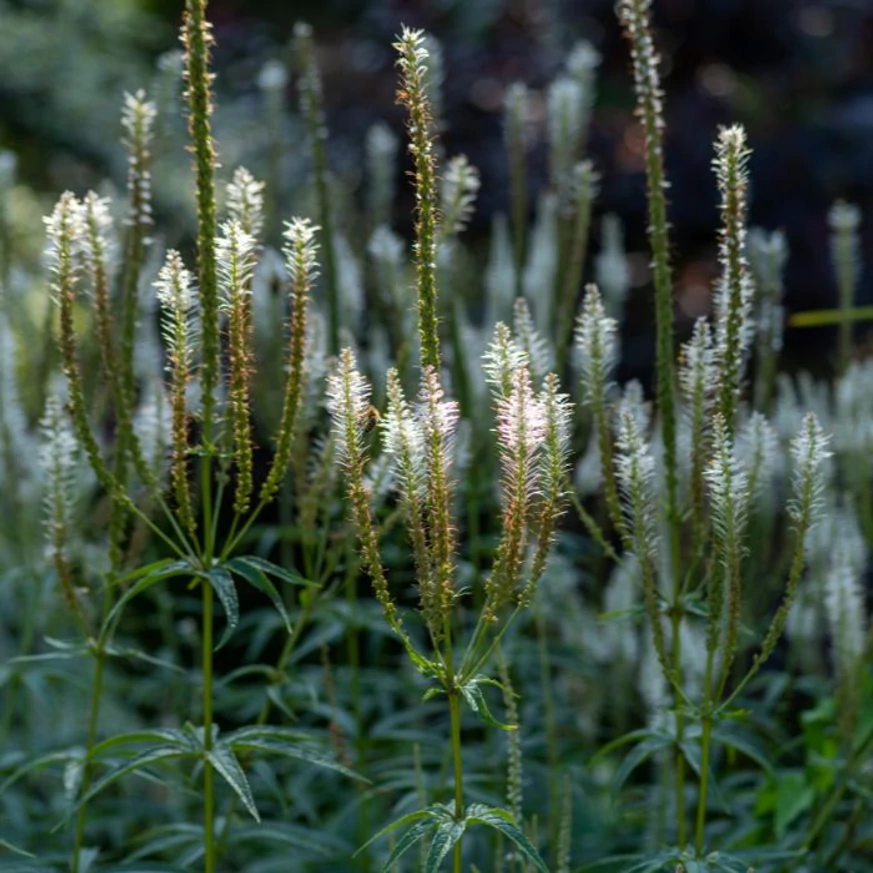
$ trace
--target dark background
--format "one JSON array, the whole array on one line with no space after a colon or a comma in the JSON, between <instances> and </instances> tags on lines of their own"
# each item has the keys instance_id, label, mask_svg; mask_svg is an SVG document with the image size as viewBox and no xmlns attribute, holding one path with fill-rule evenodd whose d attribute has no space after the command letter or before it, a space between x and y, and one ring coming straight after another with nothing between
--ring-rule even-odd
<instances>
[{"instance_id":1,"label":"dark background","mask_svg":"<svg viewBox=\"0 0 873 873\"><path fill-rule=\"evenodd\" d=\"M826 211L838 196L858 203L867 219L873 202L873 0L655 0L654 7L667 94L667 155L678 306L686 325L706 307L715 270L716 192L711 170L712 142L719 124L742 121L753 145L751 223L786 230L791 251L786 277L788 308L794 311L833 305L835 292L827 241ZM271 2L267 0L211 0L209 14L215 24L219 103L228 104L258 99L256 78L264 59L285 56L294 21L305 18L315 27L327 103L332 168L341 176L359 174L365 129L381 117L400 133L403 115L394 103L393 38L402 23L428 29L442 41L446 62L444 143L448 154L463 152L481 169L483 184L471 238L486 236L493 211L507 209L508 183L502 136L502 98L507 84L522 79L541 97L574 41L584 36L604 55L589 150L604 178L598 210L618 212L625 221L638 285L645 285L645 209L641 137L633 121L627 51L615 20L613 0L484 0ZM177 0L27 0L0 0L0 143L18 153L23 181L47 196L89 174L119 173L117 138L103 127L106 115L116 114L121 92L151 75L157 55L174 46L182 4ZM830 331L793 330L788 333L788 359L814 369L829 357ZM545 184L546 148L541 128L531 147L531 185L538 190ZM858 300L870 302L870 283L865 270ZM285 96L290 114L296 110L293 78ZM863 252L872 238L865 219ZM408 214L408 199L398 204L398 215Z\"/></svg>"}]
</instances>

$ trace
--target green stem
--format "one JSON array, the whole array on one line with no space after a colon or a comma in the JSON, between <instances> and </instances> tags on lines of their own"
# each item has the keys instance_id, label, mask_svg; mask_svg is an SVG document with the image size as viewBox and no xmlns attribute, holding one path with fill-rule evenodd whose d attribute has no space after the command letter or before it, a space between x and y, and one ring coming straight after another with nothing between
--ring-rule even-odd
<instances>
[{"instance_id":1,"label":"green stem","mask_svg":"<svg viewBox=\"0 0 873 873\"><path fill-rule=\"evenodd\" d=\"M203 681L202 697L203 719L203 741L205 753L212 750L212 726L213 714L212 695L213 673L213 591L210 583L202 579L202 659ZM216 846L214 836L214 805L213 772L211 763L204 754L203 786L204 790L204 873L216 873Z\"/></svg>"},{"instance_id":2,"label":"green stem","mask_svg":"<svg viewBox=\"0 0 873 873\"><path fill-rule=\"evenodd\" d=\"M448 694L450 712L451 732L451 740L454 774L454 812L456 820L460 821L463 816L463 783L460 730L460 716L459 695L456 689L452 688ZM454 873L462 873L462 845L460 839L454 846L453 861L453 867Z\"/></svg>"},{"instance_id":3,"label":"green stem","mask_svg":"<svg viewBox=\"0 0 873 873\"><path fill-rule=\"evenodd\" d=\"M93 769L90 753L96 741L105 662L105 651L102 647L94 653L95 662L86 746L86 756L80 791L84 796L89 790ZM78 812L76 822L73 852L71 863L71 873L79 873L81 853L83 846L88 809L88 803L83 803Z\"/></svg>"},{"instance_id":4,"label":"green stem","mask_svg":"<svg viewBox=\"0 0 873 873\"><path fill-rule=\"evenodd\" d=\"M685 760L683 751L681 747L684 737L684 716L681 708L682 704L679 692L681 680L681 641L680 637L681 615L676 606L671 615L673 647L673 668L675 676L674 694L675 706L676 739L675 760L675 795L677 830L677 839L680 849L686 846L685 793Z\"/></svg>"},{"instance_id":5,"label":"green stem","mask_svg":"<svg viewBox=\"0 0 873 873\"><path fill-rule=\"evenodd\" d=\"M700 785L698 800L695 841L696 856L701 857L703 853L705 832L706 812L712 724L712 718L708 714L703 720L701 747L701 762Z\"/></svg>"}]
</instances>

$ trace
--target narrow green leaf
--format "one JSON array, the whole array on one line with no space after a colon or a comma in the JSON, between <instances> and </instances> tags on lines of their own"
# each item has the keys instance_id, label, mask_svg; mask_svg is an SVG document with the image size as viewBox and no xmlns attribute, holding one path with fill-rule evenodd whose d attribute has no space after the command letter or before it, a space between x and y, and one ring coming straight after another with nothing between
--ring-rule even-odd
<instances>
[{"instance_id":1,"label":"narrow green leaf","mask_svg":"<svg viewBox=\"0 0 873 873\"><path fill-rule=\"evenodd\" d=\"M341 764L331 757L313 748L286 741L264 738L252 738L243 740L233 741L226 739L225 741L235 752L244 751L261 752L265 754L287 757L302 761L343 774L348 777L361 781L368 781L363 777Z\"/></svg>"},{"instance_id":2,"label":"narrow green leaf","mask_svg":"<svg viewBox=\"0 0 873 873\"><path fill-rule=\"evenodd\" d=\"M103 623L102 632L109 628L125 607L132 599L162 581L179 575L198 575L187 561L175 561L166 566L143 577L125 592L115 605Z\"/></svg>"},{"instance_id":3,"label":"narrow green leaf","mask_svg":"<svg viewBox=\"0 0 873 873\"><path fill-rule=\"evenodd\" d=\"M128 774L144 768L152 764L175 758L190 757L195 753L189 751L185 751L174 745L160 746L147 750L128 761L115 767L94 783L85 796L81 798L71 811L71 813L77 811L83 804L88 802L99 793L122 777Z\"/></svg>"},{"instance_id":4,"label":"narrow green leaf","mask_svg":"<svg viewBox=\"0 0 873 873\"><path fill-rule=\"evenodd\" d=\"M174 745L184 751L193 751L195 748L187 731L174 728L154 728L120 734L109 738L93 746L91 752L91 759L96 760L104 753L116 747L136 743L152 743L166 745Z\"/></svg>"},{"instance_id":5,"label":"narrow green leaf","mask_svg":"<svg viewBox=\"0 0 873 873\"><path fill-rule=\"evenodd\" d=\"M238 796L248 811L256 821L260 822L260 818L249 783L243 770L232 750L225 743L221 743L206 753L206 757L217 771Z\"/></svg>"},{"instance_id":6,"label":"narrow green leaf","mask_svg":"<svg viewBox=\"0 0 873 873\"><path fill-rule=\"evenodd\" d=\"M642 741L632 748L625 757L616 772L615 779L615 788L619 790L634 770L655 753L670 746L673 742L669 736L656 734Z\"/></svg>"},{"instance_id":7,"label":"narrow green leaf","mask_svg":"<svg viewBox=\"0 0 873 873\"><path fill-rule=\"evenodd\" d=\"M245 555L233 560L244 563L255 568L268 575L280 579L286 583L305 587L316 588L322 587L319 583L305 578L296 573L285 569L261 557L252 555Z\"/></svg>"},{"instance_id":8,"label":"narrow green leaf","mask_svg":"<svg viewBox=\"0 0 873 873\"><path fill-rule=\"evenodd\" d=\"M441 823L435 833L425 861L425 873L437 873L443 860L461 838L467 825L467 819L459 821L450 821Z\"/></svg>"},{"instance_id":9,"label":"narrow green leaf","mask_svg":"<svg viewBox=\"0 0 873 873\"><path fill-rule=\"evenodd\" d=\"M21 856L29 858L35 858L36 856L22 849L21 849L1 838L0 839L0 848L1 848Z\"/></svg>"},{"instance_id":10,"label":"narrow green leaf","mask_svg":"<svg viewBox=\"0 0 873 873\"><path fill-rule=\"evenodd\" d=\"M48 753L25 762L22 766L11 773L0 785L0 794L17 781L32 772L38 772L55 763L62 763L66 764L71 761L81 761L84 756L84 749L77 747Z\"/></svg>"},{"instance_id":11,"label":"narrow green leaf","mask_svg":"<svg viewBox=\"0 0 873 873\"><path fill-rule=\"evenodd\" d=\"M227 562L226 566L234 573L240 576L269 598L280 615L286 627L288 634L293 633L289 615L282 599L275 587L266 576L258 567L245 562L239 559L234 559Z\"/></svg>"},{"instance_id":12,"label":"narrow green leaf","mask_svg":"<svg viewBox=\"0 0 873 873\"><path fill-rule=\"evenodd\" d=\"M220 650L230 638L237 626L239 619L239 603L235 584L232 577L228 571L219 565L209 570L207 577L221 604L225 614L226 624L225 629L215 649Z\"/></svg>"},{"instance_id":13,"label":"narrow green leaf","mask_svg":"<svg viewBox=\"0 0 873 873\"><path fill-rule=\"evenodd\" d=\"M398 859L425 837L434 826L433 820L427 819L417 822L410 827L395 844L381 869L380 873L391 873ZM362 849L366 847L367 843Z\"/></svg>"},{"instance_id":14,"label":"narrow green leaf","mask_svg":"<svg viewBox=\"0 0 873 873\"><path fill-rule=\"evenodd\" d=\"M535 847L524 834L508 811L480 804L473 804L468 809L466 815L467 824L480 824L498 831L511 840L527 859L542 873L549 873L548 869Z\"/></svg>"},{"instance_id":15,"label":"narrow green leaf","mask_svg":"<svg viewBox=\"0 0 873 873\"><path fill-rule=\"evenodd\" d=\"M362 851L381 838L400 827L410 824L410 825L425 819L429 820L429 826L433 819L433 811L431 806L405 815L396 820L375 834L354 853L353 857L357 857Z\"/></svg>"}]
</instances>

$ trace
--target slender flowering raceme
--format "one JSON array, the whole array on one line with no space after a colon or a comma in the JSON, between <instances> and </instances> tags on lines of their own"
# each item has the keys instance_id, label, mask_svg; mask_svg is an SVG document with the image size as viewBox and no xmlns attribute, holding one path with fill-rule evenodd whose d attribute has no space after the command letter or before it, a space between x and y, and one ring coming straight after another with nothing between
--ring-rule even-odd
<instances>
[{"instance_id":1,"label":"slender flowering raceme","mask_svg":"<svg viewBox=\"0 0 873 873\"><path fill-rule=\"evenodd\" d=\"M751 311L754 292L746 255L746 222L748 177L747 162L751 153L747 146L744 128L738 125L719 131L714 164L721 200L722 227L720 233L719 257L722 269L716 297L716 351L720 374L718 394L718 407L729 433L733 435L737 401L742 386L743 370L752 337Z\"/></svg>"},{"instance_id":2,"label":"slender flowering raceme","mask_svg":"<svg viewBox=\"0 0 873 873\"><path fill-rule=\"evenodd\" d=\"M42 442L40 449L40 462L45 483L44 499L46 536L51 559L63 597L73 618L84 626L85 618L75 587L70 560L70 540L73 535L73 480L77 466L78 447L60 398L55 394L49 394L41 422Z\"/></svg>"},{"instance_id":3,"label":"slender flowering raceme","mask_svg":"<svg viewBox=\"0 0 873 873\"><path fill-rule=\"evenodd\" d=\"M737 456L724 419L718 414L715 419L713 431L713 456L704 474L709 491L710 508L717 555L722 571L712 576L713 583L710 587L709 606L709 648L714 651L717 647L720 635L724 633L722 662L725 675L729 671L737 648L741 606L741 564L744 552L744 536L749 513L750 492L748 475Z\"/></svg>"},{"instance_id":4,"label":"slender flowering raceme","mask_svg":"<svg viewBox=\"0 0 873 873\"><path fill-rule=\"evenodd\" d=\"M474 210L476 198L481 184L478 169L471 165L465 155L460 155L448 161L442 180L442 219L440 231L443 236L461 233L469 222Z\"/></svg>"},{"instance_id":5,"label":"slender flowering raceme","mask_svg":"<svg viewBox=\"0 0 873 873\"><path fill-rule=\"evenodd\" d=\"M552 349L547 341L537 330L525 299L521 297L516 299L513 309L513 327L517 344L524 352L530 368L532 378L536 381L540 381L554 368L554 357Z\"/></svg>"},{"instance_id":6,"label":"slender flowering raceme","mask_svg":"<svg viewBox=\"0 0 873 873\"><path fill-rule=\"evenodd\" d=\"M669 675L672 669L668 663L658 595L655 571L657 556L657 521L654 482L655 463L650 447L639 430L637 421L629 410L624 410L618 422L615 461L615 474L621 494L622 507L626 521L626 539L642 567L644 599L656 651L665 674Z\"/></svg>"},{"instance_id":7,"label":"slender flowering raceme","mask_svg":"<svg viewBox=\"0 0 873 873\"><path fill-rule=\"evenodd\" d=\"M255 239L259 238L264 222L264 183L255 179L245 167L240 167L235 170L232 180L227 186L226 190L228 211L232 219L236 220L244 232Z\"/></svg>"},{"instance_id":8,"label":"slender flowering raceme","mask_svg":"<svg viewBox=\"0 0 873 873\"><path fill-rule=\"evenodd\" d=\"M453 444L459 413L457 402L446 398L437 372L432 368L425 368L422 375L419 403L426 470L426 502L439 610L444 622L448 619L455 598L454 573L455 532L451 512L454 486L451 476Z\"/></svg>"},{"instance_id":9,"label":"slender flowering raceme","mask_svg":"<svg viewBox=\"0 0 873 873\"><path fill-rule=\"evenodd\" d=\"M392 629L410 646L391 595L379 553L378 534L372 518L369 495L364 476L368 456L365 445L365 425L370 407L371 388L358 369L351 349L344 349L335 368L328 376L326 398L332 421L332 432L338 458L345 471L347 496L361 545L362 563L372 582L375 594Z\"/></svg>"},{"instance_id":10,"label":"slender flowering raceme","mask_svg":"<svg viewBox=\"0 0 873 873\"><path fill-rule=\"evenodd\" d=\"M85 196L82 206L84 229L82 248L95 312L98 340L104 373L112 390L115 394L119 389L113 320L110 301L110 261L112 220L107 199L101 198L92 191Z\"/></svg>"},{"instance_id":11,"label":"slender flowering raceme","mask_svg":"<svg viewBox=\"0 0 873 873\"><path fill-rule=\"evenodd\" d=\"M218 277L218 285L221 304L228 316L229 394L229 415L233 441L233 454L237 472L234 505L235 512L242 515L249 509L253 484L253 453L250 416L251 326L250 305L251 281L255 263L255 238L245 231L239 219L232 219L221 226L221 234L214 243Z\"/></svg>"},{"instance_id":12,"label":"slender flowering raceme","mask_svg":"<svg viewBox=\"0 0 873 873\"><path fill-rule=\"evenodd\" d=\"M788 513L793 523L796 544L783 599L772 621L761 647L747 676L747 681L771 655L783 631L797 593L797 588L805 563L805 544L809 533L817 523L823 508L823 496L826 482L827 462L832 455L828 448L830 437L825 434L816 416L809 412L804 418L800 430L791 442L790 453L793 465L792 482L792 496L788 504Z\"/></svg>"},{"instance_id":13,"label":"slender flowering raceme","mask_svg":"<svg viewBox=\"0 0 873 873\"><path fill-rule=\"evenodd\" d=\"M707 454L707 442L709 435L709 419L718 375L715 366L715 356L710 328L706 318L699 318L695 324L692 337L682 348L678 378L684 401L689 430L691 458L691 494L694 517L695 535L698 542L703 535L704 523L703 498L704 494L703 475Z\"/></svg>"},{"instance_id":14,"label":"slender flowering raceme","mask_svg":"<svg viewBox=\"0 0 873 873\"><path fill-rule=\"evenodd\" d=\"M672 274L669 259L670 247L668 229L666 195L667 182L664 169L663 140L664 131L663 100L659 69L660 60L654 48L651 24L651 0L618 0L617 13L631 48L638 117L644 132L649 222L648 230L653 259L653 278L655 287L657 396L664 447L668 515L671 531L671 547L674 572L674 590L680 585L677 573L680 517L677 494L676 425L673 347L673 323Z\"/></svg>"},{"instance_id":15,"label":"slender flowering raceme","mask_svg":"<svg viewBox=\"0 0 873 873\"><path fill-rule=\"evenodd\" d=\"M494 334L483 357L483 365L486 381L491 387L496 399L508 395L512 389L514 376L517 370L529 365L528 353L512 336L510 329L499 321L494 330Z\"/></svg>"},{"instance_id":16,"label":"slender flowering raceme","mask_svg":"<svg viewBox=\"0 0 873 873\"><path fill-rule=\"evenodd\" d=\"M568 246L566 270L563 283L558 289L558 295L554 305L554 311L558 319L557 328L557 356L563 367L568 347L572 336L573 316L576 308L588 247L593 203L597 195L600 177L590 160L578 162L573 168L570 183L574 217Z\"/></svg>"},{"instance_id":17,"label":"slender flowering raceme","mask_svg":"<svg viewBox=\"0 0 873 873\"><path fill-rule=\"evenodd\" d=\"M568 479L573 407L568 395L561 393L557 375L550 373L545 378L543 387L538 396L538 402L542 407L544 419L544 442L538 461L539 466L538 477L539 507L529 514L536 532L536 547L533 554L528 579L521 593L520 603L527 606L532 600L538 583L544 571L557 523L564 510L567 496L566 485Z\"/></svg>"},{"instance_id":18,"label":"slender flowering raceme","mask_svg":"<svg viewBox=\"0 0 873 873\"><path fill-rule=\"evenodd\" d=\"M199 338L195 316L197 301L192 275L186 268L178 252L170 250L155 282L155 292L164 310L163 330L167 348L170 377L171 436L171 467L170 480L180 520L187 531L193 536L196 530L196 522L193 511L188 475L188 456L189 450L188 427L187 392L193 369L195 352Z\"/></svg>"},{"instance_id":19,"label":"slender flowering raceme","mask_svg":"<svg viewBox=\"0 0 873 873\"><path fill-rule=\"evenodd\" d=\"M125 496L119 493L116 482L102 458L99 447L90 427L79 365L74 320L74 313L79 275L75 256L85 234L81 205L72 193L64 192L49 217L44 218L47 235L47 258L52 275L51 290L60 314L60 350L62 366L69 392L69 405L78 442L85 452L92 468L103 486L118 500L126 500Z\"/></svg>"},{"instance_id":20,"label":"slender flowering raceme","mask_svg":"<svg viewBox=\"0 0 873 873\"><path fill-rule=\"evenodd\" d=\"M261 491L261 501L266 502L274 497L288 468L291 456L296 426L305 387L307 320L310 290L318 270L316 233L320 229L307 219L295 218L286 225L284 253L291 286L291 311L288 329L288 347L287 370L282 414L272 466Z\"/></svg>"},{"instance_id":21,"label":"slender flowering raceme","mask_svg":"<svg viewBox=\"0 0 873 873\"><path fill-rule=\"evenodd\" d=\"M128 189L129 203L126 221L128 225L140 226L147 235L153 224L151 197L151 147L154 135L153 130L157 112L155 104L148 100L145 92L139 89L135 94L125 93L122 115L122 124L125 135L123 142L128 151Z\"/></svg>"},{"instance_id":22,"label":"slender flowering raceme","mask_svg":"<svg viewBox=\"0 0 873 873\"><path fill-rule=\"evenodd\" d=\"M591 410L604 476L605 496L612 523L622 535L625 527L615 480L615 468L613 462L613 447L608 408L608 392L610 388L617 357L617 322L606 315L597 287L589 284L583 303L583 309L577 321L575 341L583 394L583 401Z\"/></svg>"},{"instance_id":23,"label":"slender flowering raceme","mask_svg":"<svg viewBox=\"0 0 873 873\"><path fill-rule=\"evenodd\" d=\"M414 249L422 364L436 369L440 368L439 335L437 304L436 264L438 229L438 200L434 126L427 84L427 65L428 55L423 32L404 27L394 47L399 55L397 63L402 74L397 98L408 110L409 150L414 162L416 213L416 239Z\"/></svg>"},{"instance_id":24,"label":"slender flowering raceme","mask_svg":"<svg viewBox=\"0 0 873 873\"><path fill-rule=\"evenodd\" d=\"M757 361L754 394L755 407L762 411L767 410L771 403L774 391L778 359L783 346L784 314L782 300L784 291L782 274L788 258L788 250L785 235L779 230L769 234L758 228L751 228L748 237L748 257L758 297L755 318L757 345L756 349Z\"/></svg>"},{"instance_id":25,"label":"slender flowering raceme","mask_svg":"<svg viewBox=\"0 0 873 873\"><path fill-rule=\"evenodd\" d=\"M206 0L186 0L182 39L185 59L184 74L187 85L186 95L189 114L189 127L196 174L198 229L197 249L198 267L198 287L202 324L202 348L203 360L201 374L203 433L204 444L212 440L212 428L220 368L219 305L214 241L217 235L217 225L214 175L216 164L216 153L211 128L213 74L209 70L210 51L213 41L211 25L205 18Z\"/></svg>"},{"instance_id":26,"label":"slender flowering raceme","mask_svg":"<svg viewBox=\"0 0 873 873\"><path fill-rule=\"evenodd\" d=\"M406 524L413 550L422 615L434 644L438 645L444 638L444 615L431 552L427 527L428 521L426 509L427 487L427 470L424 433L422 423L405 398L397 370L391 369L388 374L387 394L389 399L387 413L382 422L382 429L385 451L393 460L395 467L395 478L400 494Z\"/></svg>"},{"instance_id":27,"label":"slender flowering raceme","mask_svg":"<svg viewBox=\"0 0 873 873\"><path fill-rule=\"evenodd\" d=\"M546 436L546 419L543 401L534 394L529 371L525 366L514 372L511 392L497 401L497 438L502 472L501 489L503 508L503 537L498 548L494 569L486 585L487 603L486 607L487 619L494 620L499 610L517 596L524 563L524 546L529 510L538 495L540 487L539 453Z\"/></svg>"}]
</instances>

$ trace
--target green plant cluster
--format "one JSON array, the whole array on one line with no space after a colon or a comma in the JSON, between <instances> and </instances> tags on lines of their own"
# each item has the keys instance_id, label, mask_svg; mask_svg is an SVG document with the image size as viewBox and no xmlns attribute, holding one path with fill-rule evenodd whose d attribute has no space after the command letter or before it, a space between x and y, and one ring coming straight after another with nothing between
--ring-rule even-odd
<instances>
[{"instance_id":1,"label":"green plant cluster","mask_svg":"<svg viewBox=\"0 0 873 873\"><path fill-rule=\"evenodd\" d=\"M712 156L721 217L712 312L679 337L675 317L660 67L647 0L620 0L616 11L627 39L645 153L651 280L635 280L618 216L597 216L599 176L586 151L600 57L588 42L577 44L544 95L549 185L533 199L528 178L534 97L524 83L507 87L505 132L511 184L509 217L497 216L485 266L464 240L481 182L466 156L446 156L440 141L443 57L433 37L402 26L394 46L414 200L412 244L394 232L400 141L382 124L366 133L366 202L357 205L331 166L316 42L308 25L296 26L290 68L271 60L259 76L273 171L288 147L308 155L311 189L289 212L280 191L241 166L225 166L212 128L215 94L207 0L185 0L180 63L162 62L162 83L180 98L188 132L194 253L168 247L151 195L176 103L128 93L121 110L127 191L63 192L47 218L41 266L19 243L27 234L11 157L0 159L0 504L0 870L86 873L332 871L799 873L873 871L873 638L862 589L873 535L873 367L853 349L854 296L860 273L859 210L838 202L828 217L840 309L823 317L841 325L832 382L782 372L784 235L747 227L750 146L740 124L718 130ZM630 295L650 295L656 333L654 398L635 380L618 385L623 311ZM292 78L299 96L300 141L286 142L283 97Z\"/></svg>"}]
</instances>

